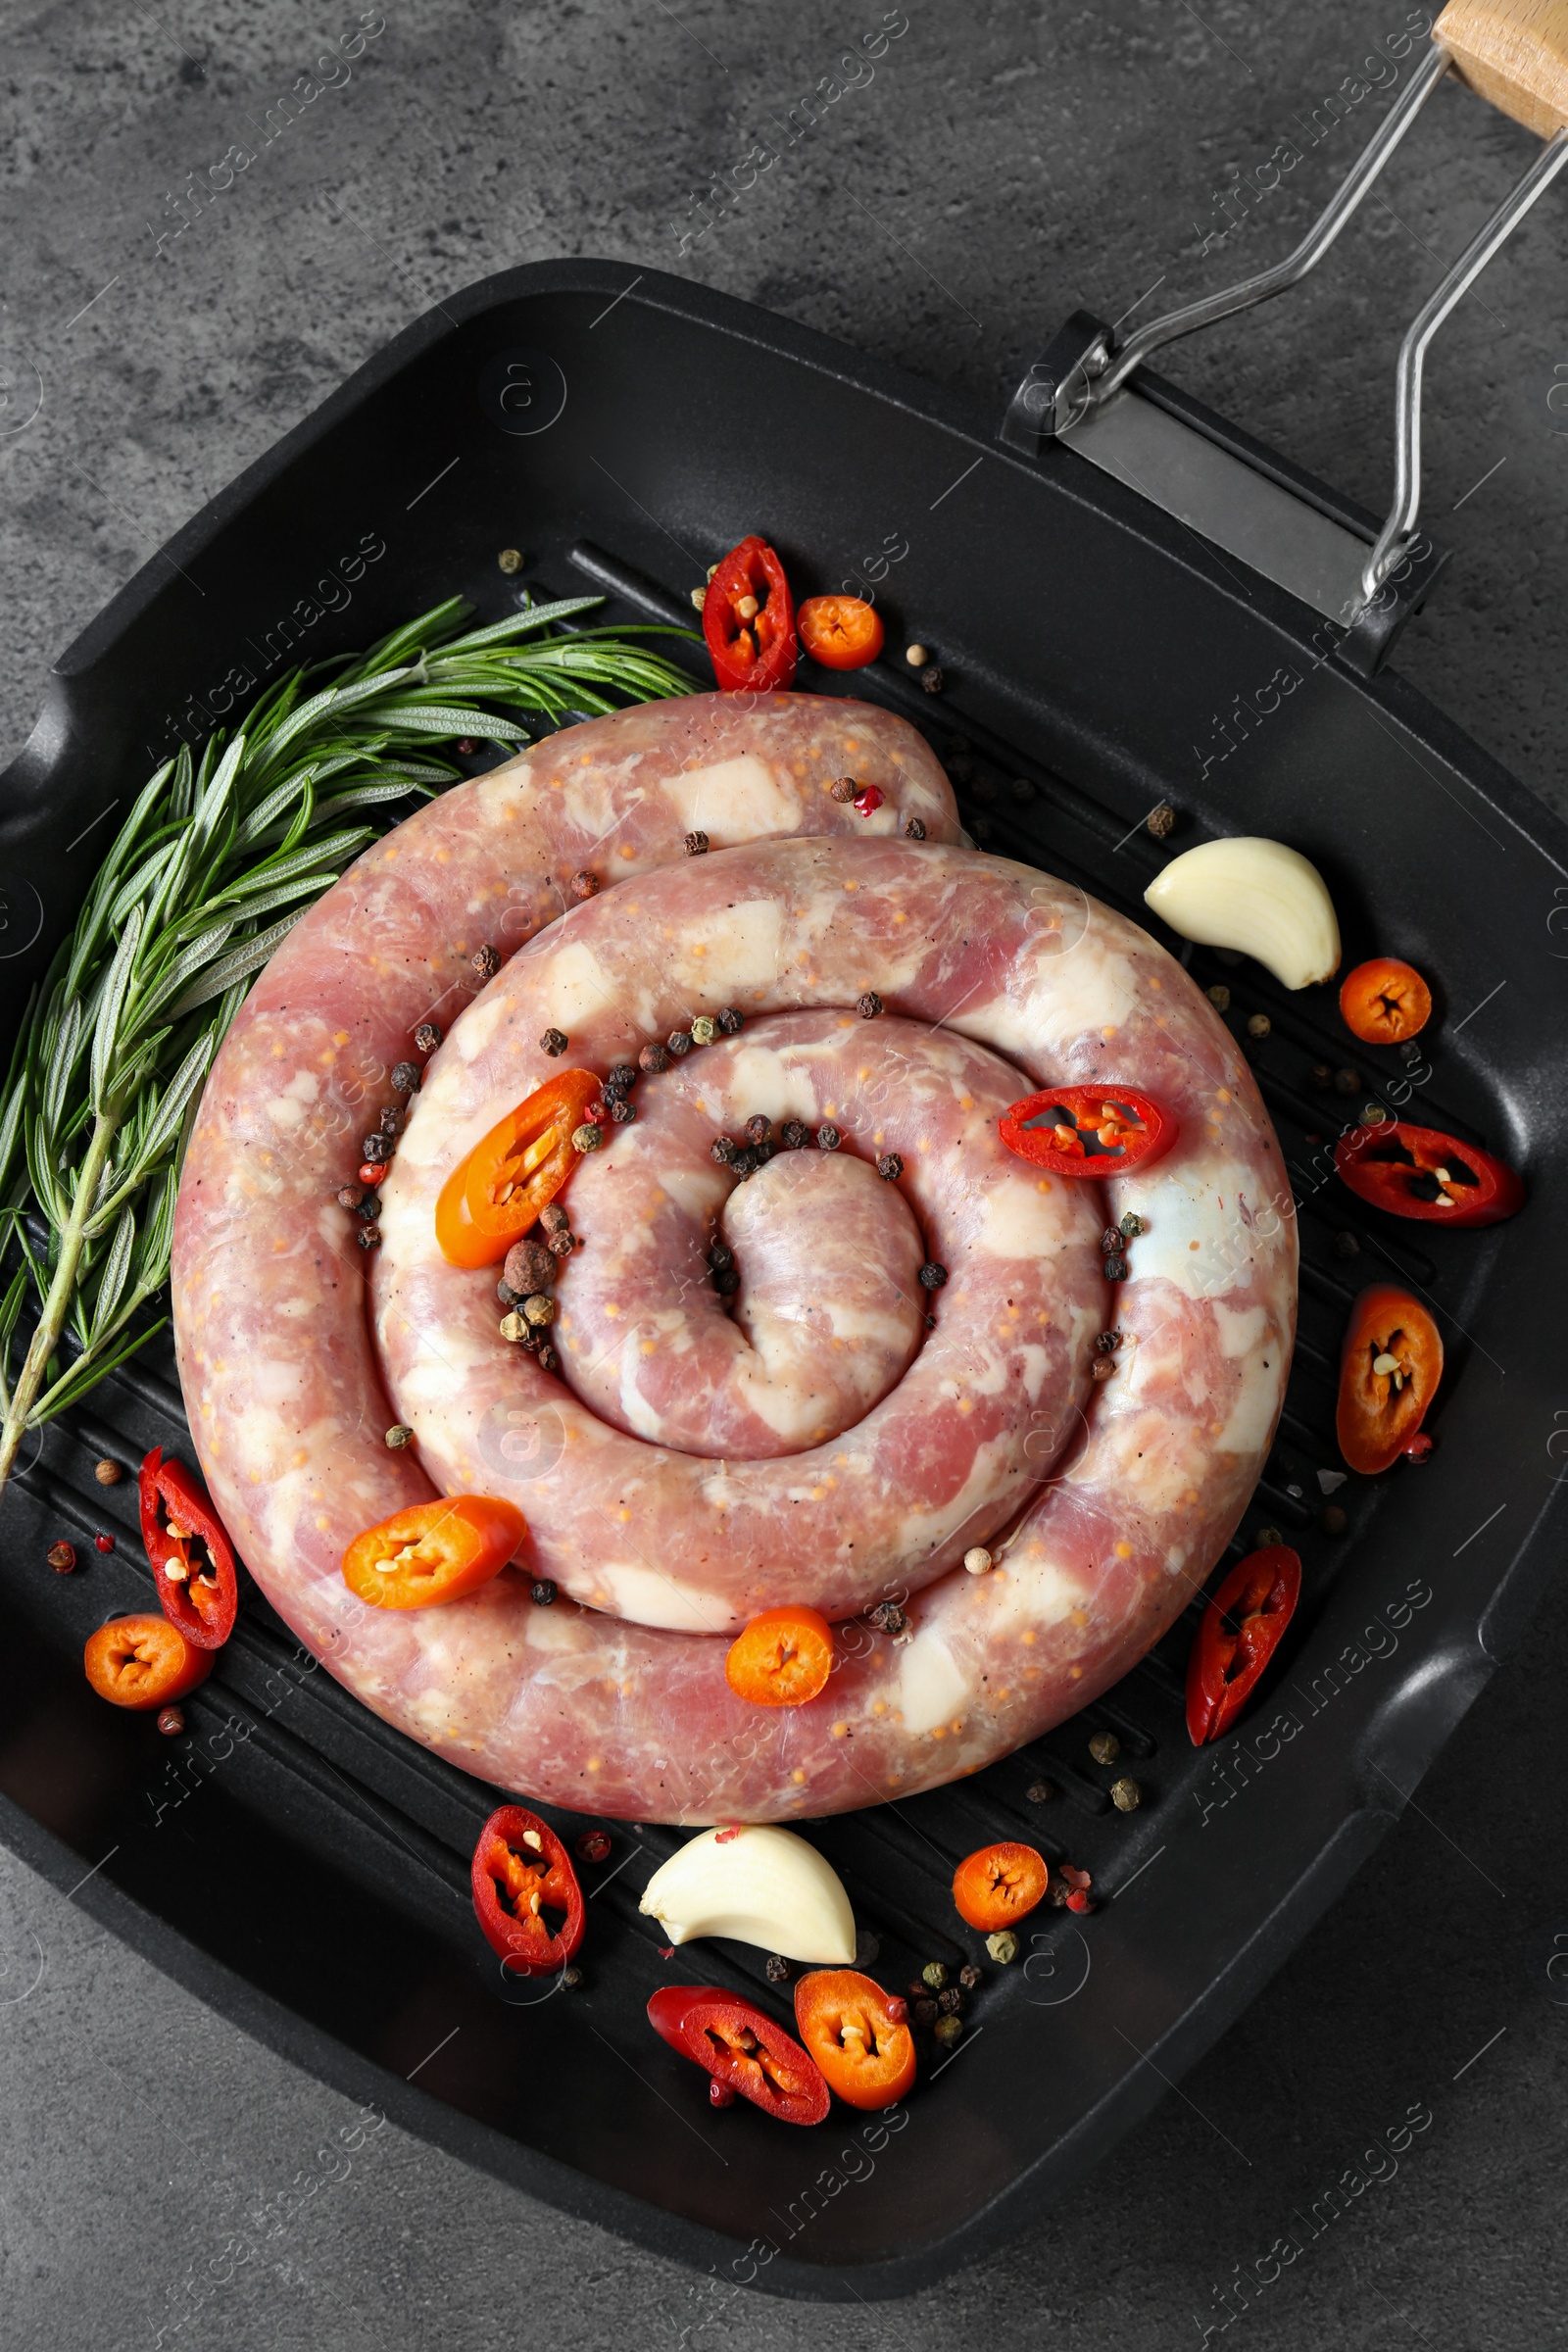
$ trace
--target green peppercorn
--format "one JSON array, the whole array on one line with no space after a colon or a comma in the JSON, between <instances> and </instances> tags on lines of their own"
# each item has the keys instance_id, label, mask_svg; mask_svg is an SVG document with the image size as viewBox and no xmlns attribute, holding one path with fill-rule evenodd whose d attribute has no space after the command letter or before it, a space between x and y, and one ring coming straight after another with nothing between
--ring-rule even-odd
<instances>
[{"instance_id":1,"label":"green peppercorn","mask_svg":"<svg viewBox=\"0 0 1568 2352\"><path fill-rule=\"evenodd\" d=\"M692 1021L690 1033L694 1044L699 1047L707 1047L712 1043L716 1034L715 1024L711 1017L705 1015L699 1015Z\"/></svg>"},{"instance_id":2,"label":"green peppercorn","mask_svg":"<svg viewBox=\"0 0 1568 2352\"><path fill-rule=\"evenodd\" d=\"M586 1122L575 1129L571 1137L572 1148L579 1153L585 1154L600 1148L603 1142L603 1128L593 1122Z\"/></svg>"},{"instance_id":3,"label":"green peppercorn","mask_svg":"<svg viewBox=\"0 0 1568 2352\"><path fill-rule=\"evenodd\" d=\"M1016 1957L1019 1949L1018 1938L1010 1930L1004 1930L986 1936L986 1947L991 1958L1000 1965L1009 1965Z\"/></svg>"},{"instance_id":4,"label":"green peppercorn","mask_svg":"<svg viewBox=\"0 0 1568 2352\"><path fill-rule=\"evenodd\" d=\"M1138 1808L1142 1801L1142 1791L1140 1784L1129 1776L1123 1776L1113 1783L1109 1792L1114 1806L1122 1812L1130 1812Z\"/></svg>"},{"instance_id":5,"label":"green peppercorn","mask_svg":"<svg viewBox=\"0 0 1568 2352\"><path fill-rule=\"evenodd\" d=\"M1145 1233L1148 1229L1146 1220L1136 1212L1128 1211L1121 1217L1119 1229L1124 1239L1131 1240Z\"/></svg>"},{"instance_id":6,"label":"green peppercorn","mask_svg":"<svg viewBox=\"0 0 1568 2352\"><path fill-rule=\"evenodd\" d=\"M1257 1532L1255 1540L1255 1548L1264 1549L1283 1544L1285 1540L1282 1531L1271 1525L1260 1528Z\"/></svg>"},{"instance_id":7,"label":"green peppercorn","mask_svg":"<svg viewBox=\"0 0 1568 2352\"><path fill-rule=\"evenodd\" d=\"M961 2018L954 2014L939 2015L933 2030L934 2037L944 2048L952 2049L962 2037L963 2026ZM927 682L933 673L927 672Z\"/></svg>"},{"instance_id":8,"label":"green peppercorn","mask_svg":"<svg viewBox=\"0 0 1568 2352\"><path fill-rule=\"evenodd\" d=\"M781 1955L775 1954L768 1957L765 1964L765 1973L768 1983L785 1983L790 1980L791 1968L789 1960Z\"/></svg>"},{"instance_id":9,"label":"green peppercorn","mask_svg":"<svg viewBox=\"0 0 1568 2352\"><path fill-rule=\"evenodd\" d=\"M1120 1742L1113 1732L1102 1731L1094 1735L1089 1741L1089 1754L1099 1764L1110 1764L1120 1752Z\"/></svg>"},{"instance_id":10,"label":"green peppercorn","mask_svg":"<svg viewBox=\"0 0 1568 2352\"><path fill-rule=\"evenodd\" d=\"M930 1991L938 1993L948 1984L949 1973L945 1964L940 1961L933 1961L922 1968L921 1981Z\"/></svg>"},{"instance_id":11,"label":"green peppercorn","mask_svg":"<svg viewBox=\"0 0 1568 2352\"><path fill-rule=\"evenodd\" d=\"M1207 998L1216 1010L1221 1013L1228 1011L1231 1004L1231 992L1228 986L1221 984L1214 984L1205 991Z\"/></svg>"},{"instance_id":12,"label":"green peppercorn","mask_svg":"<svg viewBox=\"0 0 1568 2352\"><path fill-rule=\"evenodd\" d=\"M384 1442L389 1448L396 1450L404 1449L414 1442L415 1432L410 1426L398 1424L391 1427L386 1431Z\"/></svg>"},{"instance_id":13,"label":"green peppercorn","mask_svg":"<svg viewBox=\"0 0 1568 2352\"><path fill-rule=\"evenodd\" d=\"M497 560L499 568L507 575L516 574L522 567L524 559L522 554L518 549L509 547L500 551Z\"/></svg>"}]
</instances>

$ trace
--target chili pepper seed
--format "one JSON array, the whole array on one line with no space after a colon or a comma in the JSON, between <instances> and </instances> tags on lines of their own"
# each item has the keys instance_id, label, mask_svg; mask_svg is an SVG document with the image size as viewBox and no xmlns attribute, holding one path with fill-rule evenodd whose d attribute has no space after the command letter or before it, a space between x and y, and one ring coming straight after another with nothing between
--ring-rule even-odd
<instances>
[{"instance_id":1,"label":"chili pepper seed","mask_svg":"<svg viewBox=\"0 0 1568 2352\"><path fill-rule=\"evenodd\" d=\"M1088 1743L1090 1756L1099 1764L1110 1764L1120 1752L1120 1742L1116 1736L1107 1730L1093 1735Z\"/></svg>"},{"instance_id":2,"label":"chili pepper seed","mask_svg":"<svg viewBox=\"0 0 1568 2352\"><path fill-rule=\"evenodd\" d=\"M906 822L905 833L906 838L918 841L923 840L927 837L927 829L923 821L918 816L912 816Z\"/></svg>"},{"instance_id":3,"label":"chili pepper seed","mask_svg":"<svg viewBox=\"0 0 1568 2352\"><path fill-rule=\"evenodd\" d=\"M557 1583L549 1579L538 1579L531 1585L531 1598L536 1605L547 1606L554 1604L558 1594Z\"/></svg>"},{"instance_id":4,"label":"chili pepper seed","mask_svg":"<svg viewBox=\"0 0 1568 2352\"><path fill-rule=\"evenodd\" d=\"M689 857L697 857L707 854L711 846L707 832L700 829L695 829L686 833L683 838L684 853Z\"/></svg>"},{"instance_id":5,"label":"chili pepper seed","mask_svg":"<svg viewBox=\"0 0 1568 2352\"><path fill-rule=\"evenodd\" d=\"M716 1033L715 1024L711 1017L700 1014L691 1024L691 1033L693 1044L699 1047L706 1047L711 1045Z\"/></svg>"},{"instance_id":6,"label":"chili pepper seed","mask_svg":"<svg viewBox=\"0 0 1568 2352\"><path fill-rule=\"evenodd\" d=\"M935 1292L945 1286L948 1280L948 1270L940 1264L933 1261L925 1264L920 1268L918 1278L921 1287L930 1292Z\"/></svg>"},{"instance_id":7,"label":"chili pepper seed","mask_svg":"<svg viewBox=\"0 0 1568 2352\"><path fill-rule=\"evenodd\" d=\"M1109 1792L1113 1805L1122 1812L1130 1812L1139 1808L1142 1801L1142 1791L1140 1784L1130 1776L1123 1776L1113 1783Z\"/></svg>"},{"instance_id":8,"label":"chili pepper seed","mask_svg":"<svg viewBox=\"0 0 1568 2352\"><path fill-rule=\"evenodd\" d=\"M64 1540L51 1544L46 1554L47 1563L56 1574L70 1574L76 1566L76 1553L74 1545Z\"/></svg>"},{"instance_id":9,"label":"chili pepper seed","mask_svg":"<svg viewBox=\"0 0 1568 2352\"><path fill-rule=\"evenodd\" d=\"M768 1957L765 1964L765 1974L768 1982L777 1984L789 1982L791 1977L791 1968L789 1960L782 1955L774 1954Z\"/></svg>"},{"instance_id":10,"label":"chili pepper seed","mask_svg":"<svg viewBox=\"0 0 1568 2352\"><path fill-rule=\"evenodd\" d=\"M1151 811L1146 820L1146 828L1152 837L1162 840L1168 838L1174 829L1176 821L1176 810L1171 804L1163 802Z\"/></svg>"},{"instance_id":11,"label":"chili pepper seed","mask_svg":"<svg viewBox=\"0 0 1568 2352\"><path fill-rule=\"evenodd\" d=\"M1032 1803L1040 1804L1048 1802L1055 1795L1054 1786L1048 1781L1041 1779L1031 1784L1026 1791L1027 1800Z\"/></svg>"},{"instance_id":12,"label":"chili pepper seed","mask_svg":"<svg viewBox=\"0 0 1568 2352\"><path fill-rule=\"evenodd\" d=\"M96 1462L94 1474L96 1482L101 1486L108 1487L119 1484L124 1475L122 1465L117 1461L107 1457Z\"/></svg>"},{"instance_id":13,"label":"chili pepper seed","mask_svg":"<svg viewBox=\"0 0 1568 2352\"><path fill-rule=\"evenodd\" d=\"M600 885L597 877L584 868L571 875L568 887L573 898L579 903L584 903L599 893Z\"/></svg>"}]
</instances>

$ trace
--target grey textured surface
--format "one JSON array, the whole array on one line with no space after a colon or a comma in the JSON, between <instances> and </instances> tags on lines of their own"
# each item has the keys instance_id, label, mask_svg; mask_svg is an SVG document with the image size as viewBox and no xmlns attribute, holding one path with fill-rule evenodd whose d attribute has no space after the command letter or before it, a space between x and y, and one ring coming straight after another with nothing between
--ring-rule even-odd
<instances>
[{"instance_id":1,"label":"grey textured surface","mask_svg":"<svg viewBox=\"0 0 1568 2352\"><path fill-rule=\"evenodd\" d=\"M907 28L761 183L682 253L708 174L736 164L884 13L804 3L764 17L701 0L401 7L290 130L263 147L253 122L359 20L293 6L85 5L10 14L3 81L2 566L12 654L0 692L6 757L28 732L49 662L172 530L442 291L514 262L577 251L693 272L1001 404L1053 323L1080 299L1116 315L1160 279L1159 305L1258 266L1298 234L1387 93L1312 144L1301 122L1407 16L1398 0L1323 0L1310 12L1161 0L942 10L911 0ZM1563 1840L1568 1638L1548 1619L1494 1681L1372 1865L1228 2037L1077 2194L1003 2256L906 2303L804 2309L718 2289L474 2176L388 2127L265 2242L254 2217L287 2190L354 2112L165 1982L6 1856L0 1874L0 2344L212 2347L558 2344L1102 2347L1133 2352L1201 2340L1227 2316L1212 2299L1412 2104L1432 2124L1231 2326L1255 2345L1532 2345L1550 2339L1568 2288L1559 2214L1568 1987L1546 1974L1568 1935ZM1431 372L1428 523L1458 550L1452 574L1402 647L1398 665L1538 792L1567 806L1553 739L1568 705L1559 615L1568 575L1568 388L1565 197L1556 191L1443 334ZM1444 91L1319 283L1170 356L1169 372L1372 507L1387 498L1392 361L1400 325L1531 155L1531 141L1458 91ZM1221 245L1216 194L1294 138L1302 158ZM248 138L260 152L175 239L169 192Z\"/></svg>"}]
</instances>

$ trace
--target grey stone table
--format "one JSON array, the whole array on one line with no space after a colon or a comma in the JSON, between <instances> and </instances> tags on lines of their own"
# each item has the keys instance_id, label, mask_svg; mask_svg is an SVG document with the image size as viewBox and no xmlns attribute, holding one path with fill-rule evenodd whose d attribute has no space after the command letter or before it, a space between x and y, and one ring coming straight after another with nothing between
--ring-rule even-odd
<instances>
[{"instance_id":1,"label":"grey stone table","mask_svg":"<svg viewBox=\"0 0 1568 2352\"><path fill-rule=\"evenodd\" d=\"M1003 5L743 9L712 0L384 0L385 12L238 0L57 0L9 17L2 66L1 552L10 659L0 681L6 758L30 729L48 663L166 536L406 322L454 286L519 261L579 252L690 272L998 403L1075 301L1108 312L1207 290L1287 250L1403 77L1404 0L1327 0L1296 12L1243 0L1003 0ZM0 2344L147 2346L256 2347L710 2345L1181 2347L1236 2327L1254 2347L1538 2345L1553 2337L1568 2292L1561 2183L1568 1993L1545 1975L1554 1935L1568 1950L1563 1622L1550 1610L1475 1708L1374 1862L1220 2046L1081 2189L1002 2256L906 2303L800 2308L742 2293L721 2306L690 2276L482 2179L394 2132L253 2262L211 2261L342 2122L346 2105L205 2011L0 1856ZM1399 666L1537 791L1567 806L1554 739L1568 717L1562 632L1568 562L1568 195L1556 189L1443 334L1430 375L1428 520L1458 551L1451 574L1400 649ZM1319 280L1270 310L1178 350L1169 372L1371 507L1388 496L1393 358L1401 326L1529 157L1526 134L1445 90ZM1216 2296L1412 2105L1432 2122L1250 2306ZM753 194L717 208L709 189L814 91L814 122ZM265 143L256 124L307 74L319 94ZM897 29L872 73L837 62L880 25Z\"/></svg>"}]
</instances>

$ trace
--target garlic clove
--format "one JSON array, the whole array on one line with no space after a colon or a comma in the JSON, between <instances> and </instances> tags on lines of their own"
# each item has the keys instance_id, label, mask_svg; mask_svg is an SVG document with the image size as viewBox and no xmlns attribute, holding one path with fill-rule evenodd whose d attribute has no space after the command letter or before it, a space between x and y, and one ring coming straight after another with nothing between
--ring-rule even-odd
<instances>
[{"instance_id":1,"label":"garlic clove","mask_svg":"<svg viewBox=\"0 0 1568 2352\"><path fill-rule=\"evenodd\" d=\"M1340 935L1332 900L1318 870L1297 851L1266 837L1232 837L1201 844L1171 860L1145 893L1146 904L1180 935L1200 944L1231 949L1253 956L1292 990L1329 979L1341 962Z\"/></svg>"},{"instance_id":2,"label":"garlic clove","mask_svg":"<svg viewBox=\"0 0 1568 2352\"><path fill-rule=\"evenodd\" d=\"M674 1946L703 1936L727 1936L799 1961L845 1967L854 1961L858 1938L849 1898L836 1873L819 1853L796 1834L768 1824L708 1831L677 1851L655 1873L641 1900L640 1911L660 1920Z\"/></svg>"}]
</instances>

